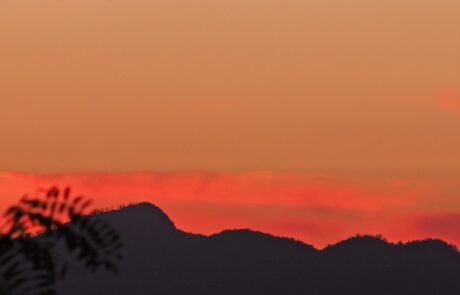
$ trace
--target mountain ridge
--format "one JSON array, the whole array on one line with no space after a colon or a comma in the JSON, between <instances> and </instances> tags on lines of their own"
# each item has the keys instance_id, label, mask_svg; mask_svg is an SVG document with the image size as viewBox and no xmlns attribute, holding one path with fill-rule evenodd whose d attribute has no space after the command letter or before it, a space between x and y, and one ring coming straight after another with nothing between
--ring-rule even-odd
<instances>
[{"instance_id":1,"label":"mountain ridge","mask_svg":"<svg viewBox=\"0 0 460 295\"><path fill-rule=\"evenodd\" d=\"M318 251L323 251L327 249L340 247L341 245L353 242L371 242L389 245L392 246L407 246L420 245L426 243L436 244L440 247L448 248L452 250L459 251L456 246L441 239L431 238L412 240L405 242L400 241L394 242L389 241L380 235L362 234L357 234L346 239L337 241L322 248L318 248L301 240L292 237L273 235L273 234L257 230L253 230L249 228L241 228L225 229L215 233L207 235L187 232L177 228L171 218L159 207L149 202L139 202L120 207L119 209L109 209L101 211L91 215L98 217L102 217L105 215L119 214L120 212L136 210L140 213L151 213L157 215L158 220L172 229L177 230L186 234L195 235L215 239L219 238L222 236L229 236L241 234L245 236L262 237L267 237L285 240L311 247Z\"/></svg>"},{"instance_id":2,"label":"mountain ridge","mask_svg":"<svg viewBox=\"0 0 460 295\"><path fill-rule=\"evenodd\" d=\"M123 295L131 294L148 295L153 294L172 295L178 294L205 295L311 294L324 295L347 294L408 295L460 294L460 254L455 247L439 240L432 239L402 243L391 243L378 236L365 235L352 237L319 250L310 245L291 238L277 237L269 234L246 229L226 230L209 236L188 233L176 228L173 223L159 207L146 203L131 205L119 210L99 213L92 215L114 225L123 237L124 243L122 264L118 276L100 272L88 274L75 267L70 269L67 277L60 285L61 294L70 295L93 295L100 294Z\"/></svg>"}]
</instances>

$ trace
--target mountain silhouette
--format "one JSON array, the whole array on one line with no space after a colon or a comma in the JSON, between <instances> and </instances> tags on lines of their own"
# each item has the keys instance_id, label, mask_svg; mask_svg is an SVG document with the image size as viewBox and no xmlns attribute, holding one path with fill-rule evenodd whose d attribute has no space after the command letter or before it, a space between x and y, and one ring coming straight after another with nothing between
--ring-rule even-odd
<instances>
[{"instance_id":1,"label":"mountain silhouette","mask_svg":"<svg viewBox=\"0 0 460 295\"><path fill-rule=\"evenodd\" d=\"M319 250L309 245L293 239L277 237L248 229L238 230L228 230L209 236L187 233L176 228L174 224L160 208L148 203L142 203L117 210L99 213L95 216L111 224L121 233L124 242L123 253L124 257L118 275L100 271L89 273L75 265L68 270L68 275L58 286L61 294L72 295L111 294L116 295L135 294L139 295L162 294L220 295L233 294L255 295L260 294L401 294L460 294L460 255L456 248L440 240L428 240L405 243L390 243L377 236L356 236Z\"/></svg>"}]
</instances>

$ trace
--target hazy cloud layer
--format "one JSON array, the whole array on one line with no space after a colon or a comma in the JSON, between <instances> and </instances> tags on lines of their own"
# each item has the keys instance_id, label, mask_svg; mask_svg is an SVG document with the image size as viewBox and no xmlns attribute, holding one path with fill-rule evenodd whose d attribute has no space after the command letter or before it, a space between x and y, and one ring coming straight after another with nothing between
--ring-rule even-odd
<instances>
[{"instance_id":1,"label":"hazy cloud layer","mask_svg":"<svg viewBox=\"0 0 460 295\"><path fill-rule=\"evenodd\" d=\"M421 238L431 236L438 236L454 242L460 242L460 237L449 225L460 220L457 215L444 215L456 211L460 206L456 197L456 187L453 181L430 181L395 179L375 179L359 180L345 177L301 174L280 174L264 172L260 173L227 174L223 173L94 173L41 175L18 173L0 173L0 191L2 208L26 192L33 193L39 188L52 185L71 186L75 192L95 199L95 207L109 207L131 202L149 201L163 207L180 229L208 234L228 228L251 228L286 236L291 236L321 246L357 233L381 233L393 240Z\"/></svg>"}]
</instances>

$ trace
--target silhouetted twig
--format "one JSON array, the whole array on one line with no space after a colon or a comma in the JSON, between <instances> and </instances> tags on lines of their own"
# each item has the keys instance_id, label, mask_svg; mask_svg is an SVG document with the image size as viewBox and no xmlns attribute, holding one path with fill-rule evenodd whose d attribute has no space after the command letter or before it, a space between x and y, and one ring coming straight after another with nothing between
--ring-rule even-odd
<instances>
[{"instance_id":1,"label":"silhouetted twig","mask_svg":"<svg viewBox=\"0 0 460 295\"><path fill-rule=\"evenodd\" d=\"M39 196L33 197L25 196L16 204L7 209L3 217L5 221L1 227L0 246L0 270L2 281L0 281L0 295L2 289L13 294L55 294L55 282L65 277L70 259L56 258L63 245L66 253L75 255L78 261L91 271L101 267L117 273L119 263L122 258L121 253L122 244L120 234L108 224L92 216L84 215L86 209L91 205L91 201L81 196L72 197L70 188L65 188L62 192L56 187L52 187Z\"/></svg>"}]
</instances>

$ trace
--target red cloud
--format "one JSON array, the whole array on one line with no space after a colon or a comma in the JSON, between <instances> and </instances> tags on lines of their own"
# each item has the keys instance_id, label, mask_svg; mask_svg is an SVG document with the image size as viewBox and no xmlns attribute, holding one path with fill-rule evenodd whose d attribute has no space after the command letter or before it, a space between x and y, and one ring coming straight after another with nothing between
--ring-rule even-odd
<instances>
[{"instance_id":1,"label":"red cloud","mask_svg":"<svg viewBox=\"0 0 460 295\"><path fill-rule=\"evenodd\" d=\"M162 207L179 228L188 231L210 234L229 228L250 228L284 236L291 236L320 247L357 233L380 233L391 239L408 239L430 231L423 232L412 222L412 226L404 232L396 223L415 208L428 207L435 201L439 205L439 200L435 198L438 187L434 184L410 180L358 181L352 178L297 174L253 173L234 174L216 173L128 173L124 174L108 173L94 173L43 175L12 173L0 174L0 211L25 193L36 191L38 187L61 186L71 186L75 193L83 194L95 200L95 207L109 207L131 202L148 201ZM453 236L453 232L444 232L447 238ZM443 233L443 229L439 226L439 233ZM437 233L435 227L432 232Z\"/></svg>"},{"instance_id":2,"label":"red cloud","mask_svg":"<svg viewBox=\"0 0 460 295\"><path fill-rule=\"evenodd\" d=\"M453 112L460 113L460 94L448 93L447 93L437 98L437 104L444 109L448 110Z\"/></svg>"}]
</instances>

